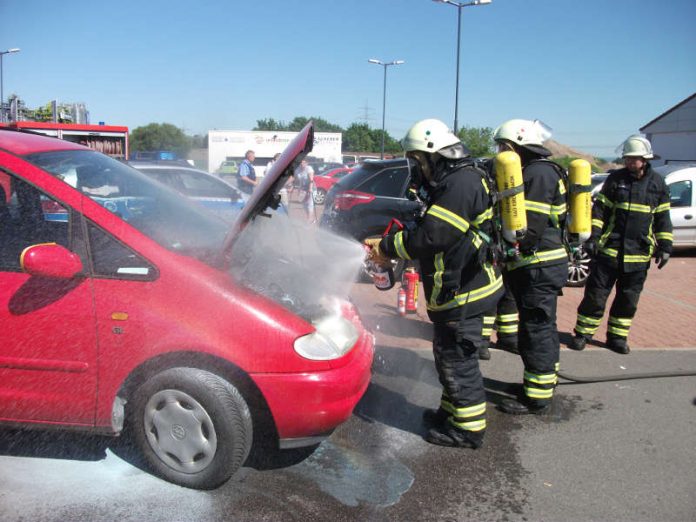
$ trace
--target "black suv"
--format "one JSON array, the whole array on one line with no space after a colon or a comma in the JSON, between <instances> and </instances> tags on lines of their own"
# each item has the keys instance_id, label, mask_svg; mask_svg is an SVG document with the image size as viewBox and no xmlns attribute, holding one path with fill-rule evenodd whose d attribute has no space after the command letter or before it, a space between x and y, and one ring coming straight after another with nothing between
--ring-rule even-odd
<instances>
[{"instance_id":1,"label":"black suv","mask_svg":"<svg viewBox=\"0 0 696 522\"><path fill-rule=\"evenodd\" d=\"M321 226L341 234L361 241L368 237L381 236L392 218L397 218L403 223L413 220L421 211L421 203L414 197L408 198L410 174L407 159L401 159L378 161L366 161L352 172L344 177L331 188L326 197L325 208L321 220Z\"/></svg>"}]
</instances>

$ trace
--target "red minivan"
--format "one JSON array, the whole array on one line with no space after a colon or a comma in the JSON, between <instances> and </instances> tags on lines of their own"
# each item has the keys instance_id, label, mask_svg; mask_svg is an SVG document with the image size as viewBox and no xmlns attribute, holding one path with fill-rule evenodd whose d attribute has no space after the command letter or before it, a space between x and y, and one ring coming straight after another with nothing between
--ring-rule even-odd
<instances>
[{"instance_id":1,"label":"red minivan","mask_svg":"<svg viewBox=\"0 0 696 522\"><path fill-rule=\"evenodd\" d=\"M131 437L155 475L182 486L208 490L224 483L243 463L262 433L284 448L316 445L349 416L368 386L374 349L373 336L363 328L356 310L324 276L327 253L311 241L311 234L295 230L286 214L272 210L279 205L279 192L296 165L313 147L313 130L310 123L289 146L245 205L233 227L132 168L105 155L66 141L10 130L0 130L0 308L0 322L4 335L0 350L0 424L26 428L58 427ZM362 249L357 245L343 245L353 253Z\"/></svg>"}]
</instances>

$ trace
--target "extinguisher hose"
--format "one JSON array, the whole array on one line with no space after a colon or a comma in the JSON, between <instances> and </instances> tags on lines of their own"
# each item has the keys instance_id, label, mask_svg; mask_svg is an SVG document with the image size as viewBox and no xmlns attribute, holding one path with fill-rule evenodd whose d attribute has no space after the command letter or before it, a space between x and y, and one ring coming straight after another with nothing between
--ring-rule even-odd
<instances>
[{"instance_id":1,"label":"extinguisher hose","mask_svg":"<svg viewBox=\"0 0 696 522\"><path fill-rule=\"evenodd\" d=\"M676 370L678 371L658 372L653 372L626 374L622 374L603 376L578 376L559 371L558 376L563 379L577 383L593 383L643 379L665 378L674 377L696 376L696 370ZM571 384L569 383L559 383L562 384Z\"/></svg>"}]
</instances>

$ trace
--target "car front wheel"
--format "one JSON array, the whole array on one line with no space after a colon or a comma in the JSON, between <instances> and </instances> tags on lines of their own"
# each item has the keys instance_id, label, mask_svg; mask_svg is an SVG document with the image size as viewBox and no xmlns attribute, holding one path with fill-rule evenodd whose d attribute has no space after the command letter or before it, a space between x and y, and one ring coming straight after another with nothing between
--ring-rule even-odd
<instances>
[{"instance_id":1,"label":"car front wheel","mask_svg":"<svg viewBox=\"0 0 696 522\"><path fill-rule=\"evenodd\" d=\"M314 193L313 195L314 203L318 205L323 205L325 201L326 197L326 193L323 189L317 188Z\"/></svg>"},{"instance_id":2,"label":"car front wheel","mask_svg":"<svg viewBox=\"0 0 696 522\"><path fill-rule=\"evenodd\" d=\"M213 489L228 480L246 460L252 444L252 424L250 412L244 399L234 386L219 376L206 371L193 368L174 368L162 372L149 379L136 390L129 415L134 442L155 474L175 484L196 489Z\"/></svg>"},{"instance_id":3,"label":"car front wheel","mask_svg":"<svg viewBox=\"0 0 696 522\"><path fill-rule=\"evenodd\" d=\"M568 267L568 278L566 286L571 287L582 287L585 285L590 273L590 263L591 259L585 251L581 249L578 251L577 255L571 255Z\"/></svg>"}]
</instances>

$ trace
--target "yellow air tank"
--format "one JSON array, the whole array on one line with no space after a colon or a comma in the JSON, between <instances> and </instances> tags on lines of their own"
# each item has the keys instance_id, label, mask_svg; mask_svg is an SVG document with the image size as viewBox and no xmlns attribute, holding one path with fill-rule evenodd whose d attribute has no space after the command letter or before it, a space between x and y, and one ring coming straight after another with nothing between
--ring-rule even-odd
<instances>
[{"instance_id":1,"label":"yellow air tank","mask_svg":"<svg viewBox=\"0 0 696 522\"><path fill-rule=\"evenodd\" d=\"M576 159L571 162L569 166L569 181L570 185L569 196L569 211L568 230L571 235L570 239L572 243L583 243L591 237L592 222L591 177L591 166L589 162L583 159Z\"/></svg>"},{"instance_id":2,"label":"yellow air tank","mask_svg":"<svg viewBox=\"0 0 696 522\"><path fill-rule=\"evenodd\" d=\"M513 244L519 241L526 233L527 225L523 180L520 156L512 151L505 151L498 154L495 160L496 182L501 201L502 230L504 239Z\"/></svg>"}]
</instances>

